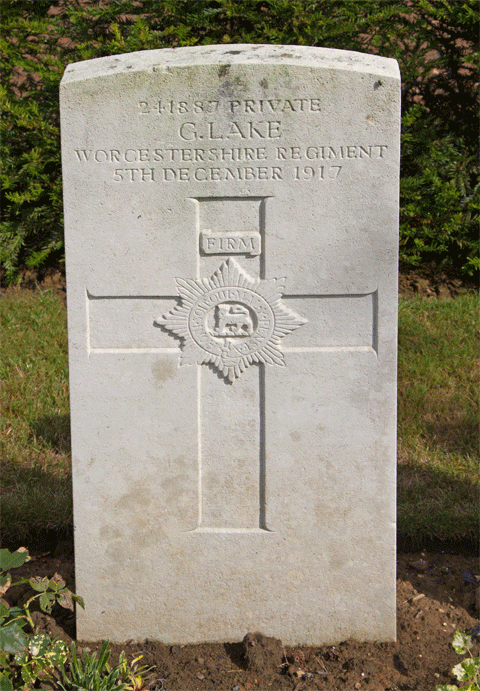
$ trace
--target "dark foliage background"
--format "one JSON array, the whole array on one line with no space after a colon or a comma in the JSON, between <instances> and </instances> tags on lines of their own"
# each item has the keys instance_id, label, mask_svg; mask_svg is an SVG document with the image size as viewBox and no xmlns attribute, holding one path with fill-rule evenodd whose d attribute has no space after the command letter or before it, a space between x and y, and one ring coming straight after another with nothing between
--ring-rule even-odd
<instances>
[{"instance_id":1,"label":"dark foliage background","mask_svg":"<svg viewBox=\"0 0 480 691\"><path fill-rule=\"evenodd\" d=\"M400 255L403 265L409 268L427 264L435 270L473 276L480 267L478 248L479 179L477 123L478 111L478 0L3 0L0 38L3 112L1 153L2 159L2 210L0 258L6 283L17 280L20 269L45 267L63 261L63 239L58 90L63 71L68 63L114 54L159 48L224 43L269 43L332 47L378 54L399 60L403 82Z\"/></svg>"}]
</instances>

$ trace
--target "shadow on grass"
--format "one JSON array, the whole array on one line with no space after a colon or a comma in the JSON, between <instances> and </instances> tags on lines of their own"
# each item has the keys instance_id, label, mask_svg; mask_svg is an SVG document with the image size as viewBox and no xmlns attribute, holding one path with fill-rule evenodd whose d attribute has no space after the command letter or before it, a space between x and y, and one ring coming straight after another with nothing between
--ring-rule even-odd
<instances>
[{"instance_id":1,"label":"shadow on grass","mask_svg":"<svg viewBox=\"0 0 480 691\"><path fill-rule=\"evenodd\" d=\"M454 473L439 467L423 466L412 463L400 461L398 465L397 486L398 490L397 501L397 520L398 545L400 552L421 549L449 550L467 552L476 549L480 535L478 516L479 483L475 480L467 477L455 477Z\"/></svg>"},{"instance_id":2,"label":"shadow on grass","mask_svg":"<svg viewBox=\"0 0 480 691\"><path fill-rule=\"evenodd\" d=\"M454 411L452 411L452 417L447 419L439 417L432 421L425 422L423 436L431 449L451 453L469 454L476 455L479 445L479 432L478 421L469 418L457 419L455 417Z\"/></svg>"},{"instance_id":3,"label":"shadow on grass","mask_svg":"<svg viewBox=\"0 0 480 691\"><path fill-rule=\"evenodd\" d=\"M30 542L35 543L35 549L49 551L53 539L57 540L61 534L71 535L73 520L72 497L72 484L69 458L66 454L56 458L46 454L40 454L35 464L22 464L9 460L4 461L1 468L2 484L2 530L1 541L3 546L15 549L24 544L28 547Z\"/></svg>"},{"instance_id":4,"label":"shadow on grass","mask_svg":"<svg viewBox=\"0 0 480 691\"><path fill-rule=\"evenodd\" d=\"M70 454L71 448L70 423L70 415L65 414L63 415L46 415L38 417L33 426L33 430L37 439L42 441L56 453L65 454Z\"/></svg>"}]
</instances>

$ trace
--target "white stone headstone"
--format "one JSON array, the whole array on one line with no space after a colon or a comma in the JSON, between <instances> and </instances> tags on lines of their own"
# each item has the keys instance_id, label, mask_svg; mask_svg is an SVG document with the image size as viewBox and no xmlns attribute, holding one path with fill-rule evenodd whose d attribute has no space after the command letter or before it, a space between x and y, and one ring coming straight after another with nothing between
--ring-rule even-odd
<instances>
[{"instance_id":1,"label":"white stone headstone","mask_svg":"<svg viewBox=\"0 0 480 691\"><path fill-rule=\"evenodd\" d=\"M395 488L397 248L399 161L399 72L395 60L350 52L294 46L226 45L152 51L106 57L68 66L61 84L61 104L67 267L76 571L76 589L85 598L85 610L76 613L79 639L157 639L167 643L240 640L249 631L259 631L289 644L319 644L353 637L362 640L392 640L395 636Z\"/></svg>"}]
</instances>

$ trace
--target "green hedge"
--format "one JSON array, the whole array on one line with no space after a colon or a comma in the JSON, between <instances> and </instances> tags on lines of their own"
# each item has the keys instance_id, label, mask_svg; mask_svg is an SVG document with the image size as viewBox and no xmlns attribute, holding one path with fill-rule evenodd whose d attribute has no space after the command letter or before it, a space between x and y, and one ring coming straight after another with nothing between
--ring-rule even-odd
<instances>
[{"instance_id":1,"label":"green hedge","mask_svg":"<svg viewBox=\"0 0 480 691\"><path fill-rule=\"evenodd\" d=\"M1 48L3 56L2 71L2 209L0 258L6 282L15 282L22 267L36 268L59 262L63 257L63 230L59 133L58 88L65 66L71 62L126 52L159 48L224 43L267 43L321 46L375 53L398 59L402 71L403 125L402 141L400 255L403 264L414 267L427 262L436 267L472 275L480 268L477 238L479 202L479 180L477 122L478 49L477 44L478 9L476 0L203 0L112 0L108 2L69 0L3 0Z\"/></svg>"}]
</instances>

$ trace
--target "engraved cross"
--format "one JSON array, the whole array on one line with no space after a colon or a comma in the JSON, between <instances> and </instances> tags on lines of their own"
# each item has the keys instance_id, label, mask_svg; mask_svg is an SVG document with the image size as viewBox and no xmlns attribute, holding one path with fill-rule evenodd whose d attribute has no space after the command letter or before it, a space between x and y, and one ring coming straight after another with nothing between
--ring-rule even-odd
<instances>
[{"instance_id":1,"label":"engraved cross","mask_svg":"<svg viewBox=\"0 0 480 691\"><path fill-rule=\"evenodd\" d=\"M87 296L89 319L89 350L97 352L157 352L172 359L178 365L192 365L197 367L197 410L198 524L191 529L206 532L254 532L276 530L268 522L267 490L268 472L274 472L275 459L267 459L268 426L266 416L267 383L270 377L275 377L275 366L298 362L308 353L319 356L318 364L321 368L321 353L328 351L343 353L362 351L375 357L377 349L377 291L358 294L283 294L284 283L278 278L265 277L264 239L266 198L195 199L198 241L197 276L177 278L177 287L183 297L179 304L178 295L131 297ZM202 235L209 235L209 248L216 247L216 253L203 251ZM121 320L123 327L120 338L111 326ZM221 230L210 227L212 218L220 218ZM250 252L252 236L259 251L255 255ZM236 243L219 242L233 234ZM239 230L234 223L243 217L243 226ZM234 206L246 213L231 213Z\"/></svg>"}]
</instances>

